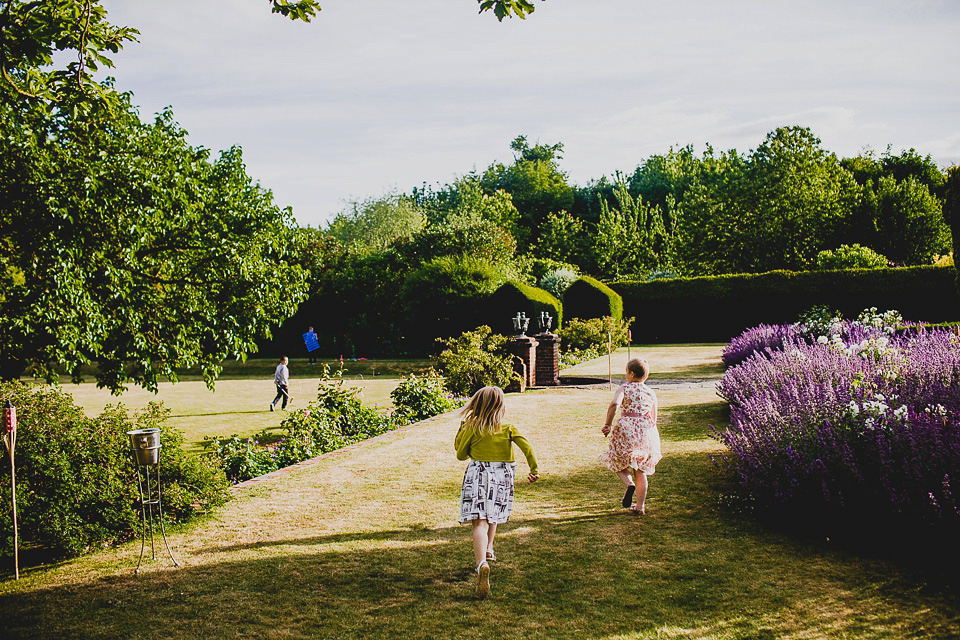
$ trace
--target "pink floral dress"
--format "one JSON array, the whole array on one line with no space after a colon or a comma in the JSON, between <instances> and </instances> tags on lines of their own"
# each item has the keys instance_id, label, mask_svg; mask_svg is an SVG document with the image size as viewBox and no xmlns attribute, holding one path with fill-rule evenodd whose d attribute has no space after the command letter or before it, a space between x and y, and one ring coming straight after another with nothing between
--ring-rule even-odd
<instances>
[{"instance_id":1,"label":"pink floral dress","mask_svg":"<svg viewBox=\"0 0 960 640\"><path fill-rule=\"evenodd\" d=\"M623 395L620 404L620 417L611 430L608 450L599 456L600 462L610 470L616 472L629 468L641 470L647 475L654 475L655 467L662 457L660 438L656 423L656 413L657 401L655 393L642 382L625 383L622 389Z\"/></svg>"}]
</instances>

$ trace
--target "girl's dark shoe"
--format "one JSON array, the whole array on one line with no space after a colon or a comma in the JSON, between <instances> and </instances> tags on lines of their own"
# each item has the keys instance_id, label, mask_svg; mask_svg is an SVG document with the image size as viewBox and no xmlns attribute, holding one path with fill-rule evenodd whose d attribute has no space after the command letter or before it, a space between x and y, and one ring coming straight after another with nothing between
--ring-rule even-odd
<instances>
[{"instance_id":1,"label":"girl's dark shoe","mask_svg":"<svg viewBox=\"0 0 960 640\"><path fill-rule=\"evenodd\" d=\"M632 499L634 495L636 487L633 484L627 487L626 491L622 500L622 506L625 508L629 508L633 502Z\"/></svg>"}]
</instances>

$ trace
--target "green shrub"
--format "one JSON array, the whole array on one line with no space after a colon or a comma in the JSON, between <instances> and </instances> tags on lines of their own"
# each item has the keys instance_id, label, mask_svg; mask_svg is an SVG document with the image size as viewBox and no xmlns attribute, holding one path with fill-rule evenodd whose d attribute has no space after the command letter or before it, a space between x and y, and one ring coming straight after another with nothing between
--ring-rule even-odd
<instances>
[{"instance_id":1,"label":"green shrub","mask_svg":"<svg viewBox=\"0 0 960 640\"><path fill-rule=\"evenodd\" d=\"M567 268L561 268L548 271L540 278L539 283L540 287L548 292L556 298L561 299L565 291L578 279L579 275L573 269Z\"/></svg>"},{"instance_id":2,"label":"green shrub","mask_svg":"<svg viewBox=\"0 0 960 640\"><path fill-rule=\"evenodd\" d=\"M316 408L310 405L306 408L300 409L288 414L281 425L283 432L275 446L279 468L285 467L316 456L343 448L352 442L335 425L330 416L318 412Z\"/></svg>"},{"instance_id":3,"label":"green shrub","mask_svg":"<svg viewBox=\"0 0 960 640\"><path fill-rule=\"evenodd\" d=\"M395 408L394 416L396 420L409 423L416 422L453 410L458 404L445 389L443 380L433 372L423 376L411 375L400 382L390 395Z\"/></svg>"},{"instance_id":4,"label":"green shrub","mask_svg":"<svg viewBox=\"0 0 960 640\"><path fill-rule=\"evenodd\" d=\"M452 393L463 396L471 395L484 386L495 386L504 387L508 385L513 375L512 366L512 356L503 350L507 340L506 336L494 334L489 326L483 325L472 331L468 331L456 338L441 341L446 348L438 355L434 359L440 372L444 376L446 388Z\"/></svg>"},{"instance_id":5,"label":"green shrub","mask_svg":"<svg viewBox=\"0 0 960 640\"><path fill-rule=\"evenodd\" d=\"M614 349L628 344L628 331L633 318L617 320L609 316L601 318L592 318L584 320L578 318L574 318L568 321L565 327L558 332L561 342L565 349L579 351L593 349L601 353L607 353L608 338L611 342Z\"/></svg>"},{"instance_id":6,"label":"green shrub","mask_svg":"<svg viewBox=\"0 0 960 640\"><path fill-rule=\"evenodd\" d=\"M619 321L623 316L623 300L617 292L601 282L589 276L582 276L564 292L563 302L566 315L583 319L609 316Z\"/></svg>"},{"instance_id":7,"label":"green shrub","mask_svg":"<svg viewBox=\"0 0 960 640\"><path fill-rule=\"evenodd\" d=\"M522 273L529 277L531 282L539 282L549 271L564 270L569 270L578 273L578 266L569 263L549 258L540 257L536 257L530 254L525 254L515 258L514 262Z\"/></svg>"},{"instance_id":8,"label":"green shrub","mask_svg":"<svg viewBox=\"0 0 960 640\"><path fill-rule=\"evenodd\" d=\"M273 450L261 445L258 438L263 436L262 432L260 436L244 437L233 435L227 438L209 438L209 456L219 463L227 477L234 483L275 471L279 468L276 458L276 454Z\"/></svg>"},{"instance_id":9,"label":"green shrub","mask_svg":"<svg viewBox=\"0 0 960 640\"><path fill-rule=\"evenodd\" d=\"M870 248L856 244L851 245L842 245L835 250L827 250L819 252L816 259L817 269L822 270L857 269L864 269L883 268L888 266L888 259Z\"/></svg>"},{"instance_id":10,"label":"green shrub","mask_svg":"<svg viewBox=\"0 0 960 640\"><path fill-rule=\"evenodd\" d=\"M308 407L312 421L325 428L328 421L333 428L349 440L356 441L379 435L395 427L389 416L372 407L364 406L360 398L361 388L344 386L341 368L331 376L330 367L324 363L316 399Z\"/></svg>"},{"instance_id":11,"label":"green shrub","mask_svg":"<svg viewBox=\"0 0 960 640\"><path fill-rule=\"evenodd\" d=\"M505 280L502 271L495 265L475 258L446 256L424 264L407 277L400 290L401 306L401 320L408 345L413 352L425 353L431 350L438 336L452 336L477 325L476 313L484 307L485 299Z\"/></svg>"},{"instance_id":12,"label":"green shrub","mask_svg":"<svg viewBox=\"0 0 960 640\"><path fill-rule=\"evenodd\" d=\"M20 547L41 547L57 555L74 556L94 548L121 541L134 535L139 519L137 483L127 430L161 427L161 452L160 463L164 517L176 521L183 521L198 511L220 505L228 499L227 482L222 471L182 451L183 434L164 424L168 411L155 403L130 417L121 405L106 408L97 418L87 418L69 395L57 389L32 390L19 383L0 384L0 404L10 400L17 409L19 425L15 453ZM12 515L9 509L1 509L0 517L0 554L12 556ZM0 483L0 498L3 504L10 505L10 482ZM9 457L3 456L0 466L1 476L10 478Z\"/></svg>"},{"instance_id":13,"label":"green shrub","mask_svg":"<svg viewBox=\"0 0 960 640\"><path fill-rule=\"evenodd\" d=\"M519 312L525 313L531 319L527 334L536 334L540 329L537 322L541 312L548 312L553 319L552 329L562 326L563 308L559 300L544 290L514 281L508 281L502 285L485 301L482 310L476 310L476 314L490 326L502 327L504 332L512 332L513 328L511 319Z\"/></svg>"}]
</instances>

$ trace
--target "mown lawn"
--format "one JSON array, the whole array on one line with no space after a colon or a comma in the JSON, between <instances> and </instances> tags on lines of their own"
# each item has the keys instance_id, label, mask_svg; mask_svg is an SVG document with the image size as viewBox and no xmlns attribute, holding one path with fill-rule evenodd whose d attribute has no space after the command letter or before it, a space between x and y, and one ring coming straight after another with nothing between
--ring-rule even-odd
<instances>
[{"instance_id":1,"label":"mown lawn","mask_svg":"<svg viewBox=\"0 0 960 640\"><path fill-rule=\"evenodd\" d=\"M99 414L106 405L121 403L133 410L145 407L150 401L163 402L171 411L169 424L183 431L188 449L199 450L205 437L255 434L264 429L277 429L285 416L280 410L271 413L267 407L276 395L273 379L276 362L269 360L249 360L245 363L225 362L223 374L211 392L197 375L186 372L177 383L161 382L157 394L132 386L119 396L99 388L91 381L77 385L65 380L60 384L90 416ZM420 360L398 361L344 361L344 384L361 388L365 404L381 407L392 407L390 394L402 376L429 367L429 361ZM293 401L291 407L304 406L315 397L323 362L310 366L305 359L293 359L290 363L290 391ZM339 369L339 362L329 361L332 371Z\"/></svg>"},{"instance_id":2,"label":"mown lawn","mask_svg":"<svg viewBox=\"0 0 960 640\"><path fill-rule=\"evenodd\" d=\"M821 540L774 530L719 507L724 485L709 457L720 449L708 435L708 424L723 424L725 411L708 382L653 382L659 388L665 456L652 480L647 517L633 517L619 507L620 482L595 462L606 443L599 430L610 392L602 388L537 390L508 397L508 417L532 440L540 460L542 482L518 485L515 514L499 535L491 599L475 600L468 527L456 523L462 463L455 459L451 446L458 422L452 413L396 431L238 489L236 499L208 519L169 534L182 568L174 569L159 556L135 577L138 541L58 565L25 570L20 581L0 584L0 624L5 638L571 638L947 638L960 636L960 603L955 588L936 583L891 555L868 557Z\"/></svg>"}]
</instances>

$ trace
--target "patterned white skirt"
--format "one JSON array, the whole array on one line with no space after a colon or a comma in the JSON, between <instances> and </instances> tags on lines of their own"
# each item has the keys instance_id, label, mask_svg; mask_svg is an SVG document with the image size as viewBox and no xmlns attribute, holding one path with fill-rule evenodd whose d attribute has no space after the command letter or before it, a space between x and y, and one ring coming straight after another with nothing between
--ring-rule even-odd
<instances>
[{"instance_id":1,"label":"patterned white skirt","mask_svg":"<svg viewBox=\"0 0 960 640\"><path fill-rule=\"evenodd\" d=\"M514 499L514 489L516 462L491 462L471 460L464 473L460 503L460 524L481 518L492 524L507 522L512 511Z\"/></svg>"}]
</instances>

